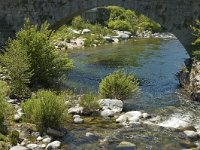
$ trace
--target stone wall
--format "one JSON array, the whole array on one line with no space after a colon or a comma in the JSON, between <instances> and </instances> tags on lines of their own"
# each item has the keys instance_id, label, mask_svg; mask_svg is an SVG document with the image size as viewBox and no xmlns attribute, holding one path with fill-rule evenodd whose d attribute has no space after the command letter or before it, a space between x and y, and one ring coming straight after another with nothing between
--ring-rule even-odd
<instances>
[{"instance_id":1,"label":"stone wall","mask_svg":"<svg viewBox=\"0 0 200 150\"><path fill-rule=\"evenodd\" d=\"M75 16L80 14L87 10L98 7L113 5L119 6L130 9L134 10L139 13L143 14L155 21L159 23L169 31L176 35L183 45L186 46L190 44L193 39L191 34L190 25L193 24L195 19L200 19L200 0L0 0L0 20L4 19L8 25L12 26L12 29L17 30L23 26L23 22L25 17L29 17L32 22L41 24L43 22L47 20L51 24L53 28L59 27L60 26Z\"/></svg>"}]
</instances>

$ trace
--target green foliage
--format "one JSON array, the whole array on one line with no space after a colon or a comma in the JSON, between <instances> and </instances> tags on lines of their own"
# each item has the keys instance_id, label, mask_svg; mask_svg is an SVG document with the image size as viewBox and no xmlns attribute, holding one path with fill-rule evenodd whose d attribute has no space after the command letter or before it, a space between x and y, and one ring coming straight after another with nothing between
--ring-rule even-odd
<instances>
[{"instance_id":1,"label":"green foliage","mask_svg":"<svg viewBox=\"0 0 200 150\"><path fill-rule=\"evenodd\" d=\"M11 132L9 136L10 142L12 146L18 145L16 144L19 143L20 139L19 136L19 132L15 130Z\"/></svg>"},{"instance_id":2,"label":"green foliage","mask_svg":"<svg viewBox=\"0 0 200 150\"><path fill-rule=\"evenodd\" d=\"M25 96L30 95L30 92L28 86L30 82L30 79L32 75L30 69L31 65L30 64L29 57L24 47L19 40L9 40L5 49L5 53L0 57L1 63L9 70L8 72L9 78L10 76L11 94L12 96L20 98L27 97Z\"/></svg>"},{"instance_id":3,"label":"green foliage","mask_svg":"<svg viewBox=\"0 0 200 150\"><path fill-rule=\"evenodd\" d=\"M91 47L95 45L99 45L105 43L105 41L102 36L96 35L89 35L91 36L86 36L86 38L84 42L84 46L87 47Z\"/></svg>"},{"instance_id":4,"label":"green foliage","mask_svg":"<svg viewBox=\"0 0 200 150\"><path fill-rule=\"evenodd\" d=\"M194 35L196 39L195 40L192 44L194 45L195 49L195 51L193 53L194 58L199 61L200 59L200 20L196 20L196 25L191 27L193 31L193 35Z\"/></svg>"},{"instance_id":5,"label":"green foliage","mask_svg":"<svg viewBox=\"0 0 200 150\"><path fill-rule=\"evenodd\" d=\"M131 31L131 26L129 22L121 20L114 20L116 21L111 21L108 23L108 27L115 30L122 30Z\"/></svg>"},{"instance_id":6,"label":"green foliage","mask_svg":"<svg viewBox=\"0 0 200 150\"><path fill-rule=\"evenodd\" d=\"M91 94L93 93L89 93L82 96L84 97L81 97L80 106L82 106L84 109L84 113L89 114L93 113L94 112L98 109L100 108L99 104L95 96L96 95Z\"/></svg>"},{"instance_id":7,"label":"green foliage","mask_svg":"<svg viewBox=\"0 0 200 150\"><path fill-rule=\"evenodd\" d=\"M72 23L71 23L74 28L79 29L83 29L87 27L87 24L85 20L84 22L84 19L80 16L75 17L72 21Z\"/></svg>"},{"instance_id":8,"label":"green foliage","mask_svg":"<svg viewBox=\"0 0 200 150\"><path fill-rule=\"evenodd\" d=\"M22 107L25 114L25 120L32 123L36 124L38 128L42 130L48 127L55 128L61 127L63 124L65 120L67 107L66 108L65 99L65 94L58 94L58 96L55 92L42 90L38 92L28 100L24 103L23 103Z\"/></svg>"},{"instance_id":9,"label":"green foliage","mask_svg":"<svg viewBox=\"0 0 200 150\"><path fill-rule=\"evenodd\" d=\"M8 115L10 108L9 104L7 103L9 102L6 102L5 98L8 94L9 92L9 88L7 84L5 83L7 82L1 81L0 82L0 133L5 134L7 133L7 129L5 125L4 124L4 120L7 115Z\"/></svg>"},{"instance_id":10,"label":"green foliage","mask_svg":"<svg viewBox=\"0 0 200 150\"><path fill-rule=\"evenodd\" d=\"M138 84L139 84L137 79L135 78L133 74L127 73L122 72L124 71L118 70L120 71L116 71L109 75L104 78L101 82L99 86L99 93L102 98L106 98L117 99L124 100L128 98L129 98L130 95L138 90Z\"/></svg>"},{"instance_id":11,"label":"green foliage","mask_svg":"<svg viewBox=\"0 0 200 150\"><path fill-rule=\"evenodd\" d=\"M154 32L157 32L161 30L161 28L160 24L156 23L143 15L137 15L134 11L130 10L126 10L123 8L116 6L110 6L106 8L109 10L110 10L110 17L107 23L108 27L113 29L120 30L125 30L133 32L136 32L137 30L142 31L146 30L150 30Z\"/></svg>"},{"instance_id":12,"label":"green foliage","mask_svg":"<svg viewBox=\"0 0 200 150\"><path fill-rule=\"evenodd\" d=\"M7 67L9 71L9 75L11 76L11 89L13 94L20 98L25 96L28 90L28 86L36 86L49 87L52 83L54 81L59 78L69 70L72 66L72 62L68 57L64 55L59 53L51 43L51 37L53 37L54 32L48 29L49 25L45 22L40 28L36 25L31 25L29 20L26 18L24 28L16 33L16 39L10 40L7 45L4 54L1 58L3 65Z\"/></svg>"},{"instance_id":13,"label":"green foliage","mask_svg":"<svg viewBox=\"0 0 200 150\"><path fill-rule=\"evenodd\" d=\"M6 139L5 135L4 135L0 133L0 141L5 141L5 137Z\"/></svg>"}]
</instances>

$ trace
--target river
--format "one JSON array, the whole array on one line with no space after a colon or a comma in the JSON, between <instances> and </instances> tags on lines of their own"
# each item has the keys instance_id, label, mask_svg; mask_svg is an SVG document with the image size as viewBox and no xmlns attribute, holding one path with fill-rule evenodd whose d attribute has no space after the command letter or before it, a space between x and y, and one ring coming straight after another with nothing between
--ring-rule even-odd
<instances>
[{"instance_id":1,"label":"river","mask_svg":"<svg viewBox=\"0 0 200 150\"><path fill-rule=\"evenodd\" d=\"M134 39L123 43L111 45L106 45L94 48L95 47L84 49L71 51L69 55L74 60L74 69L70 72L68 81L66 83L67 86L76 90L79 94L88 91L98 92L98 85L102 78L116 70L123 69L129 72L133 72L140 81L140 92L125 102L125 111L136 110L144 111L153 114L158 114L164 119L175 114L190 115L194 121L196 120L195 116L199 114L200 107L191 101L189 96L183 90L179 88L179 83L176 75L180 69L184 64L184 62L189 56L187 52L178 40L150 39ZM105 120L94 123L89 123L85 125L75 125L66 139L65 139L69 149L100 149L102 148L99 144L99 139L108 136L112 136L112 142L103 148L111 149L115 149L116 145L121 141L130 141L135 143L138 147L138 149L148 149L157 150L168 149L173 150L187 148L187 146L192 147L190 141L184 137L183 133L176 132L174 135L174 130L166 129L159 127L144 125L137 125L133 128L125 129L116 125ZM95 139L87 139L84 134L88 131L98 134L99 138Z\"/></svg>"}]
</instances>

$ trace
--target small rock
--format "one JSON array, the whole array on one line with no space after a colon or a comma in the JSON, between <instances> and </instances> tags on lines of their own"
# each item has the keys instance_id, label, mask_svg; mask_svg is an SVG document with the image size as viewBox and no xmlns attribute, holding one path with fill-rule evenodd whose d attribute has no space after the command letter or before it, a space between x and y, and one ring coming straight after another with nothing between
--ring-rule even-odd
<instances>
[{"instance_id":1,"label":"small rock","mask_svg":"<svg viewBox=\"0 0 200 150\"><path fill-rule=\"evenodd\" d=\"M40 136L38 136L37 139L37 141L42 141L44 139Z\"/></svg>"},{"instance_id":2,"label":"small rock","mask_svg":"<svg viewBox=\"0 0 200 150\"><path fill-rule=\"evenodd\" d=\"M14 120L17 122L21 120L22 118L22 114L15 114L14 116Z\"/></svg>"},{"instance_id":3,"label":"small rock","mask_svg":"<svg viewBox=\"0 0 200 150\"><path fill-rule=\"evenodd\" d=\"M50 143L52 139L49 137L45 138L42 140L44 143Z\"/></svg>"},{"instance_id":4,"label":"small rock","mask_svg":"<svg viewBox=\"0 0 200 150\"><path fill-rule=\"evenodd\" d=\"M120 143L117 147L117 149L131 150L136 150L136 145L130 142L128 142L124 141Z\"/></svg>"},{"instance_id":5,"label":"small rock","mask_svg":"<svg viewBox=\"0 0 200 150\"><path fill-rule=\"evenodd\" d=\"M73 118L81 118L81 116L79 115L74 115Z\"/></svg>"},{"instance_id":6,"label":"small rock","mask_svg":"<svg viewBox=\"0 0 200 150\"><path fill-rule=\"evenodd\" d=\"M83 29L82 32L82 34L88 33L92 31L89 29Z\"/></svg>"},{"instance_id":7,"label":"small rock","mask_svg":"<svg viewBox=\"0 0 200 150\"><path fill-rule=\"evenodd\" d=\"M77 105L77 106L70 108L68 111L69 114L82 114L83 112L83 107L81 107Z\"/></svg>"},{"instance_id":8,"label":"small rock","mask_svg":"<svg viewBox=\"0 0 200 150\"><path fill-rule=\"evenodd\" d=\"M101 99L99 103L102 108L106 108L111 110L115 112L115 113L119 113L122 112L123 108L123 102L121 100L113 99Z\"/></svg>"},{"instance_id":9,"label":"small rock","mask_svg":"<svg viewBox=\"0 0 200 150\"><path fill-rule=\"evenodd\" d=\"M85 121L81 118L75 118L74 121L74 123L79 124L83 123Z\"/></svg>"},{"instance_id":10,"label":"small rock","mask_svg":"<svg viewBox=\"0 0 200 150\"><path fill-rule=\"evenodd\" d=\"M87 132L86 134L86 138L87 137L95 136L96 135L90 132Z\"/></svg>"},{"instance_id":11,"label":"small rock","mask_svg":"<svg viewBox=\"0 0 200 150\"><path fill-rule=\"evenodd\" d=\"M115 113L113 110L106 109L102 111L101 114L102 117L113 117Z\"/></svg>"},{"instance_id":12,"label":"small rock","mask_svg":"<svg viewBox=\"0 0 200 150\"><path fill-rule=\"evenodd\" d=\"M39 145L35 144L28 144L26 147L32 150L35 150L39 148Z\"/></svg>"},{"instance_id":13,"label":"small rock","mask_svg":"<svg viewBox=\"0 0 200 150\"><path fill-rule=\"evenodd\" d=\"M61 147L61 142L59 141L54 141L50 143L47 145L47 150L57 149Z\"/></svg>"},{"instance_id":14,"label":"small rock","mask_svg":"<svg viewBox=\"0 0 200 150\"><path fill-rule=\"evenodd\" d=\"M28 148L21 146L15 146L11 148L9 149L11 150L30 150Z\"/></svg>"},{"instance_id":15,"label":"small rock","mask_svg":"<svg viewBox=\"0 0 200 150\"><path fill-rule=\"evenodd\" d=\"M33 132L32 131L31 136L36 137L40 136L40 132Z\"/></svg>"},{"instance_id":16,"label":"small rock","mask_svg":"<svg viewBox=\"0 0 200 150\"><path fill-rule=\"evenodd\" d=\"M128 118L125 114L121 115L116 119L116 122L121 123L125 122L129 119Z\"/></svg>"},{"instance_id":17,"label":"small rock","mask_svg":"<svg viewBox=\"0 0 200 150\"><path fill-rule=\"evenodd\" d=\"M193 138L198 138L199 136L197 132L189 130L187 130L183 132L188 136L186 137Z\"/></svg>"},{"instance_id":18,"label":"small rock","mask_svg":"<svg viewBox=\"0 0 200 150\"><path fill-rule=\"evenodd\" d=\"M147 119L151 117L151 115L147 113L143 113L142 116L143 118Z\"/></svg>"},{"instance_id":19,"label":"small rock","mask_svg":"<svg viewBox=\"0 0 200 150\"><path fill-rule=\"evenodd\" d=\"M39 148L42 149L46 148L46 144L43 144L39 145Z\"/></svg>"}]
</instances>

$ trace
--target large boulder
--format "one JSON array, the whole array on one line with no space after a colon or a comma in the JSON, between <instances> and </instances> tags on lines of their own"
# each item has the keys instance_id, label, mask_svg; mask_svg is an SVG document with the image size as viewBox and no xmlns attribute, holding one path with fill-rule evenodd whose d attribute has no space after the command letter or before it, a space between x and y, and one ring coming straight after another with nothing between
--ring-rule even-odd
<instances>
[{"instance_id":1,"label":"large boulder","mask_svg":"<svg viewBox=\"0 0 200 150\"><path fill-rule=\"evenodd\" d=\"M47 150L58 149L61 147L61 142L59 141L54 141L50 143L47 145Z\"/></svg>"},{"instance_id":2,"label":"large boulder","mask_svg":"<svg viewBox=\"0 0 200 150\"><path fill-rule=\"evenodd\" d=\"M123 108L123 102L121 100L113 99L101 99L99 103L101 107L105 110L105 109L109 109L115 112L115 113L119 113L122 112Z\"/></svg>"}]
</instances>

